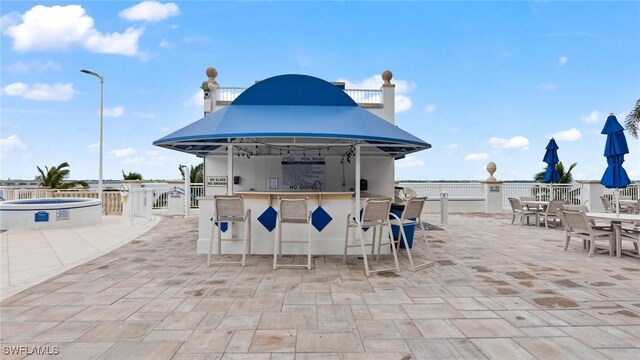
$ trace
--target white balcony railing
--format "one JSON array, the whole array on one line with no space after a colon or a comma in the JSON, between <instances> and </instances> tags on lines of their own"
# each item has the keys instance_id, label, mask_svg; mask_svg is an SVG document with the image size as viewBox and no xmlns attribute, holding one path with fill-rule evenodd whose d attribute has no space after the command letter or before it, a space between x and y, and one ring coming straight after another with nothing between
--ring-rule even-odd
<instances>
[{"instance_id":1,"label":"white balcony railing","mask_svg":"<svg viewBox=\"0 0 640 360\"><path fill-rule=\"evenodd\" d=\"M350 89L346 89L343 91L357 103L363 105L370 105L374 104L378 105L382 105L382 90L376 90ZM247 88L239 87L220 87L218 90L217 101L222 102L232 102Z\"/></svg>"}]
</instances>

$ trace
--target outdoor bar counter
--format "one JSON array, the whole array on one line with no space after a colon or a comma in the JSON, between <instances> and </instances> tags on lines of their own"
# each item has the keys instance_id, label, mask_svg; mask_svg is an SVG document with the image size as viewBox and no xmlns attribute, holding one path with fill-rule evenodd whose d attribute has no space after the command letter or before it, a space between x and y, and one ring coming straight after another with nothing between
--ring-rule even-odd
<instances>
[{"instance_id":1,"label":"outdoor bar counter","mask_svg":"<svg viewBox=\"0 0 640 360\"><path fill-rule=\"evenodd\" d=\"M394 195L395 161L422 150L429 149L431 145L395 125L395 86L391 81L394 75L386 69L381 75L380 89L364 90L345 89L343 81L332 83L312 76L297 74L283 74L261 80L233 97L231 101L221 100L223 89L216 80L218 73L213 67L206 70L208 79L202 83L204 117L155 141L153 145L195 155L203 159L205 190L205 197L199 198L199 230L196 252L207 254L214 213L214 195L243 195L245 209L250 209L252 254L272 254L279 197L308 197L308 208L312 213L312 254L343 254L347 214L357 214L365 199L374 197L363 192L367 191L390 198ZM283 228L283 240L301 240L306 238L306 225L287 224ZM238 223L231 228L221 224L222 238L240 237L243 230ZM223 242L223 254L241 253L241 242ZM301 254L306 250L304 244L283 244L283 252ZM367 231L366 236L370 237L373 231ZM361 99L361 105L353 99Z\"/></svg>"},{"instance_id":2,"label":"outdoor bar counter","mask_svg":"<svg viewBox=\"0 0 640 360\"><path fill-rule=\"evenodd\" d=\"M278 198L308 198L308 210L312 212L312 254L341 255L343 251L347 215L355 212L354 192L297 192L277 191L273 192L241 191L235 194L243 197L245 205L245 211L251 209L251 226L252 254L273 254L274 229L278 210ZM209 239L211 232L211 219L214 214L214 196L209 196L199 197L199 226L198 253L206 253L208 249ZM283 228L283 239L306 238L306 225L294 224L286 224ZM283 250L287 253L293 253L302 254L306 252L306 244L283 244ZM223 253L240 253L242 244L224 242ZM223 239L232 236L242 236L242 224L235 224L233 229L223 232ZM362 204L367 198L380 198L364 193L361 197Z\"/></svg>"}]
</instances>

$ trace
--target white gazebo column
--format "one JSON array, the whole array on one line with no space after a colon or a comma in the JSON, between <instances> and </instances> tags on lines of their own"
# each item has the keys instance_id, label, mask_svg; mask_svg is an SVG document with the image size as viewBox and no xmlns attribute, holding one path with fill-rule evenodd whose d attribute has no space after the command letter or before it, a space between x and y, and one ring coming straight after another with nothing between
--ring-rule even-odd
<instances>
[{"instance_id":1,"label":"white gazebo column","mask_svg":"<svg viewBox=\"0 0 640 360\"><path fill-rule=\"evenodd\" d=\"M233 195L233 146L228 144L227 149L227 153L228 151L227 158L227 195Z\"/></svg>"},{"instance_id":2,"label":"white gazebo column","mask_svg":"<svg viewBox=\"0 0 640 360\"><path fill-rule=\"evenodd\" d=\"M358 143L355 147L355 214L356 218L359 218L360 206L360 195L361 187L360 189L361 167L361 149Z\"/></svg>"}]
</instances>

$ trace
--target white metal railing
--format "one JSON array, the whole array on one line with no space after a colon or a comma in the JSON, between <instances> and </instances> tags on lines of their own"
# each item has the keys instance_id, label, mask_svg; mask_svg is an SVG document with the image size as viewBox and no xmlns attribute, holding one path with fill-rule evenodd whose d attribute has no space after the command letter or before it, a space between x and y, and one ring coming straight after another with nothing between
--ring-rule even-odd
<instances>
[{"instance_id":1,"label":"white metal railing","mask_svg":"<svg viewBox=\"0 0 640 360\"><path fill-rule=\"evenodd\" d=\"M619 190L619 195L629 197L634 200L637 200L640 196L640 184L636 183L632 183L625 188ZM611 188L604 188L604 195L611 199L614 197L615 189Z\"/></svg>"},{"instance_id":2,"label":"white metal railing","mask_svg":"<svg viewBox=\"0 0 640 360\"><path fill-rule=\"evenodd\" d=\"M167 209L168 207L168 201L169 193L171 188L169 187L165 187L167 188L153 188L153 201L152 208L155 209Z\"/></svg>"},{"instance_id":3,"label":"white metal railing","mask_svg":"<svg viewBox=\"0 0 640 360\"><path fill-rule=\"evenodd\" d=\"M222 101L231 102L237 98L246 88L242 87L220 87L218 90L217 97L217 101Z\"/></svg>"},{"instance_id":4,"label":"white metal railing","mask_svg":"<svg viewBox=\"0 0 640 360\"><path fill-rule=\"evenodd\" d=\"M532 183L504 183L502 189L502 208L510 208L508 198L519 198L523 196L531 196L542 201L561 200L566 201L572 204L581 204L581 199L582 185L578 183L568 184L554 184Z\"/></svg>"},{"instance_id":5,"label":"white metal railing","mask_svg":"<svg viewBox=\"0 0 640 360\"><path fill-rule=\"evenodd\" d=\"M152 189L132 189L129 193L127 201L131 202L131 210L129 215L131 226L139 225L147 222L152 219L153 191Z\"/></svg>"},{"instance_id":6,"label":"white metal railing","mask_svg":"<svg viewBox=\"0 0 640 360\"><path fill-rule=\"evenodd\" d=\"M440 198L440 194L444 191L447 192L450 199L455 198L483 198L483 185L480 183L445 183L447 182L440 183L406 182L402 182L398 185L412 188L416 192L418 196L425 196L431 198Z\"/></svg>"},{"instance_id":7,"label":"white metal railing","mask_svg":"<svg viewBox=\"0 0 640 360\"><path fill-rule=\"evenodd\" d=\"M344 92L353 99L356 103L361 104L382 104L382 90L371 90L349 89L345 89Z\"/></svg>"},{"instance_id":8,"label":"white metal railing","mask_svg":"<svg viewBox=\"0 0 640 360\"><path fill-rule=\"evenodd\" d=\"M203 196L205 195L205 191L204 184L202 183L191 183L190 186L191 199L190 203L190 207L193 208L197 208L199 207L198 198Z\"/></svg>"},{"instance_id":9,"label":"white metal railing","mask_svg":"<svg viewBox=\"0 0 640 360\"><path fill-rule=\"evenodd\" d=\"M344 92L354 100L357 104L382 104L382 90L353 89L344 89ZM217 101L228 102L234 101L240 94L247 89L243 87L218 87Z\"/></svg>"}]
</instances>

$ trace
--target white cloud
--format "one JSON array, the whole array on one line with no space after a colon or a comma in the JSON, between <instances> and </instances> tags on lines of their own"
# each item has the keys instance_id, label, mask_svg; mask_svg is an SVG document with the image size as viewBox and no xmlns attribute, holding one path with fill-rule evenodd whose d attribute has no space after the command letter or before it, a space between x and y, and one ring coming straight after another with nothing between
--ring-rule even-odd
<instances>
[{"instance_id":1,"label":"white cloud","mask_svg":"<svg viewBox=\"0 0 640 360\"><path fill-rule=\"evenodd\" d=\"M87 150L93 150L98 148L99 147L99 143L95 143L93 144L89 144L91 145L87 146Z\"/></svg>"},{"instance_id":2,"label":"white cloud","mask_svg":"<svg viewBox=\"0 0 640 360\"><path fill-rule=\"evenodd\" d=\"M202 90L197 90L191 97L185 101L185 105L194 107L198 107L202 109L204 106L204 99Z\"/></svg>"},{"instance_id":3,"label":"white cloud","mask_svg":"<svg viewBox=\"0 0 640 360\"><path fill-rule=\"evenodd\" d=\"M10 73L28 73L35 72L56 71L61 69L60 65L50 60L46 62L38 61L34 61L26 63L20 61L7 66L4 70Z\"/></svg>"},{"instance_id":4,"label":"white cloud","mask_svg":"<svg viewBox=\"0 0 640 360\"><path fill-rule=\"evenodd\" d=\"M459 144L457 143L452 143L448 145L447 148L448 149L454 149L458 148Z\"/></svg>"},{"instance_id":5,"label":"white cloud","mask_svg":"<svg viewBox=\"0 0 640 360\"><path fill-rule=\"evenodd\" d=\"M397 160L395 163L398 168L413 168L422 167L426 164L421 160L413 156L409 155L404 158L405 159Z\"/></svg>"},{"instance_id":6,"label":"white cloud","mask_svg":"<svg viewBox=\"0 0 640 360\"><path fill-rule=\"evenodd\" d=\"M112 108L105 108L103 109L103 113L105 117L111 117L116 118L121 117L124 113L124 107L120 106Z\"/></svg>"},{"instance_id":7,"label":"white cloud","mask_svg":"<svg viewBox=\"0 0 640 360\"><path fill-rule=\"evenodd\" d=\"M180 11L178 7L175 3L162 3L155 1L144 1L134 6L123 10L118 14L123 18L132 21L143 21L154 22L163 20L180 14Z\"/></svg>"},{"instance_id":8,"label":"white cloud","mask_svg":"<svg viewBox=\"0 0 640 360\"><path fill-rule=\"evenodd\" d=\"M435 111L436 107L434 104L430 104L425 107L425 111L429 113L433 113Z\"/></svg>"},{"instance_id":9,"label":"white cloud","mask_svg":"<svg viewBox=\"0 0 640 360\"><path fill-rule=\"evenodd\" d=\"M143 157L137 157L133 158L128 158L121 161L122 164L140 164L145 162L145 158Z\"/></svg>"},{"instance_id":10,"label":"white cloud","mask_svg":"<svg viewBox=\"0 0 640 360\"><path fill-rule=\"evenodd\" d=\"M168 48L172 45L169 42L164 39L162 39L159 44L159 47L164 48Z\"/></svg>"},{"instance_id":11,"label":"white cloud","mask_svg":"<svg viewBox=\"0 0 640 360\"><path fill-rule=\"evenodd\" d=\"M589 113L590 114L584 115L582 116L582 120L586 123L590 124L595 123L599 121L601 117L601 114L596 110L594 110Z\"/></svg>"},{"instance_id":12,"label":"white cloud","mask_svg":"<svg viewBox=\"0 0 640 360\"><path fill-rule=\"evenodd\" d=\"M126 157L131 156L137 153L137 151L133 148L126 148L122 149L117 149L110 152L110 153L116 157Z\"/></svg>"},{"instance_id":13,"label":"white cloud","mask_svg":"<svg viewBox=\"0 0 640 360\"><path fill-rule=\"evenodd\" d=\"M133 112L132 115L141 118L145 118L149 119L157 117L156 116L154 113L148 112L147 113L143 112Z\"/></svg>"},{"instance_id":14,"label":"white cloud","mask_svg":"<svg viewBox=\"0 0 640 360\"><path fill-rule=\"evenodd\" d=\"M487 160L489 156L487 153L470 153L466 155L465 154L464 160L476 161L483 160Z\"/></svg>"},{"instance_id":15,"label":"white cloud","mask_svg":"<svg viewBox=\"0 0 640 360\"><path fill-rule=\"evenodd\" d=\"M0 17L0 31L3 31L9 27L10 27L19 23L20 19L20 13L15 11L8 14L4 15Z\"/></svg>"},{"instance_id":16,"label":"white cloud","mask_svg":"<svg viewBox=\"0 0 640 360\"><path fill-rule=\"evenodd\" d=\"M559 57L558 62L559 66L564 66L568 61L568 57L564 56L560 56L562 57Z\"/></svg>"},{"instance_id":17,"label":"white cloud","mask_svg":"<svg viewBox=\"0 0 640 360\"><path fill-rule=\"evenodd\" d=\"M146 151L145 156L137 157L130 157L122 160L121 162L122 164L133 165L139 164L150 165L162 165L166 164L170 162L170 158L165 156L158 156L156 151Z\"/></svg>"},{"instance_id":18,"label":"white cloud","mask_svg":"<svg viewBox=\"0 0 640 360\"><path fill-rule=\"evenodd\" d=\"M19 96L30 100L47 101L66 101L70 100L74 97L75 93L73 88L73 84L66 84L58 83L50 85L51 84L38 84L30 85L19 82L6 85L2 89L2 94L9 96Z\"/></svg>"},{"instance_id":19,"label":"white cloud","mask_svg":"<svg viewBox=\"0 0 640 360\"><path fill-rule=\"evenodd\" d=\"M117 32L102 34L94 26L94 19L86 13L85 9L81 5L53 6L49 7L41 5L36 5L22 15L21 22L10 26L3 32L13 39L13 49L21 52L51 50L66 50L78 46L97 53L117 54L130 56L141 55L138 49L138 41L144 30L143 29L129 28L122 33Z\"/></svg>"},{"instance_id":20,"label":"white cloud","mask_svg":"<svg viewBox=\"0 0 640 360\"><path fill-rule=\"evenodd\" d=\"M546 82L548 83L541 83L539 86L540 90L547 91L554 91L557 89L557 85L554 83Z\"/></svg>"},{"instance_id":21,"label":"white cloud","mask_svg":"<svg viewBox=\"0 0 640 360\"><path fill-rule=\"evenodd\" d=\"M411 100L408 96L401 94L396 94L394 104L395 102L395 112L398 113L406 111L410 109L412 105L412 101Z\"/></svg>"},{"instance_id":22,"label":"white cloud","mask_svg":"<svg viewBox=\"0 0 640 360\"><path fill-rule=\"evenodd\" d=\"M0 148L2 152L15 150L19 150L26 149L26 145L25 145L17 134L13 134L6 138L0 138Z\"/></svg>"},{"instance_id":23,"label":"white cloud","mask_svg":"<svg viewBox=\"0 0 640 360\"><path fill-rule=\"evenodd\" d=\"M580 130L576 128L572 128L567 130L557 132L551 135L555 140L562 141L574 141L578 140L582 138L582 134Z\"/></svg>"},{"instance_id":24,"label":"white cloud","mask_svg":"<svg viewBox=\"0 0 640 360\"><path fill-rule=\"evenodd\" d=\"M409 81L392 79L391 83L395 84L395 112L397 113L409 110L412 105L412 101L410 97L404 94L414 89L416 85ZM353 82L346 79L338 79L337 82L345 82L345 89L354 89L375 90L380 89L383 84L383 81L380 74L376 75L373 75L358 82Z\"/></svg>"},{"instance_id":25,"label":"white cloud","mask_svg":"<svg viewBox=\"0 0 640 360\"><path fill-rule=\"evenodd\" d=\"M489 141L492 146L496 148L515 149L520 149L523 151L529 150L529 146L530 144L529 140L525 137L521 136L514 136L513 138L507 139L492 137Z\"/></svg>"}]
</instances>

